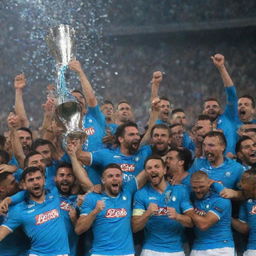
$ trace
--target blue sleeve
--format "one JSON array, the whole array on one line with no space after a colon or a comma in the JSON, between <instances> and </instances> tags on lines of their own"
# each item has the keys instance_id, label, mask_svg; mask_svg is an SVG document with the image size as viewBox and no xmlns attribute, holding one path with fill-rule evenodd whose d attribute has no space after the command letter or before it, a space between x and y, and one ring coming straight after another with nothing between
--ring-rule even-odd
<instances>
[{"instance_id":1,"label":"blue sleeve","mask_svg":"<svg viewBox=\"0 0 256 256\"><path fill-rule=\"evenodd\" d=\"M193 207L192 203L191 203L189 198L190 196L187 188L185 188L187 187L183 185L179 185L183 187L181 187L181 192L180 194L184 195L182 196L181 205L181 209L183 213L189 210L193 209Z\"/></svg>"},{"instance_id":2,"label":"blue sleeve","mask_svg":"<svg viewBox=\"0 0 256 256\"><path fill-rule=\"evenodd\" d=\"M232 122L235 120L239 120L238 111L238 99L235 86L230 86L232 87L227 87L225 88L226 98L227 104L226 102L226 107L224 113L225 116L229 118Z\"/></svg>"},{"instance_id":3,"label":"blue sleeve","mask_svg":"<svg viewBox=\"0 0 256 256\"><path fill-rule=\"evenodd\" d=\"M61 158L61 160L59 161L65 162L71 164L71 161L69 156L66 152Z\"/></svg>"},{"instance_id":4,"label":"blue sleeve","mask_svg":"<svg viewBox=\"0 0 256 256\"><path fill-rule=\"evenodd\" d=\"M8 165L13 165L17 167L18 168L19 168L19 164L17 160L14 155L13 155L11 159L8 163Z\"/></svg>"},{"instance_id":5,"label":"blue sleeve","mask_svg":"<svg viewBox=\"0 0 256 256\"><path fill-rule=\"evenodd\" d=\"M105 164L104 163L106 159L108 149L100 149L102 150L95 151L91 153L91 165L94 166L99 166L103 168Z\"/></svg>"},{"instance_id":6,"label":"blue sleeve","mask_svg":"<svg viewBox=\"0 0 256 256\"><path fill-rule=\"evenodd\" d=\"M137 191L135 194L134 198L133 209L136 209L147 210L147 208L143 199L144 199L143 193L141 191Z\"/></svg>"},{"instance_id":7,"label":"blue sleeve","mask_svg":"<svg viewBox=\"0 0 256 256\"><path fill-rule=\"evenodd\" d=\"M88 113L90 113L97 121L103 130L105 130L106 123L105 118L105 117L101 111L99 105L98 105L94 107L88 107Z\"/></svg>"},{"instance_id":8,"label":"blue sleeve","mask_svg":"<svg viewBox=\"0 0 256 256\"><path fill-rule=\"evenodd\" d=\"M220 219L225 215L226 211L230 209L231 205L230 200L228 199L220 198L215 202L214 202L210 211L211 212L215 213L218 217Z\"/></svg>"},{"instance_id":9,"label":"blue sleeve","mask_svg":"<svg viewBox=\"0 0 256 256\"><path fill-rule=\"evenodd\" d=\"M213 182L212 186L211 184L211 189L215 192L219 194L223 189L225 189L224 185L221 183L217 182Z\"/></svg>"},{"instance_id":10,"label":"blue sleeve","mask_svg":"<svg viewBox=\"0 0 256 256\"><path fill-rule=\"evenodd\" d=\"M138 190L137 180L138 179L134 178L132 179L127 182L123 184L125 190L130 192L132 195Z\"/></svg>"},{"instance_id":11,"label":"blue sleeve","mask_svg":"<svg viewBox=\"0 0 256 256\"><path fill-rule=\"evenodd\" d=\"M239 220L243 221L241 222L246 222L246 223L248 222L248 218L247 207L246 208L247 204L245 201L240 207L239 212Z\"/></svg>"},{"instance_id":12,"label":"blue sleeve","mask_svg":"<svg viewBox=\"0 0 256 256\"><path fill-rule=\"evenodd\" d=\"M8 215L3 224L2 225L13 231L14 230L22 224L22 221L20 212L17 207L13 207L9 209Z\"/></svg>"},{"instance_id":13,"label":"blue sleeve","mask_svg":"<svg viewBox=\"0 0 256 256\"><path fill-rule=\"evenodd\" d=\"M27 191L21 191L15 194L10 197L12 202L11 205L14 205L23 201L24 201L25 197L26 197Z\"/></svg>"},{"instance_id":14,"label":"blue sleeve","mask_svg":"<svg viewBox=\"0 0 256 256\"><path fill-rule=\"evenodd\" d=\"M82 205L80 211L80 215L86 214L87 216L93 209L94 211L94 209L96 205L96 203L93 197L93 193L88 193L85 197Z\"/></svg>"}]
</instances>

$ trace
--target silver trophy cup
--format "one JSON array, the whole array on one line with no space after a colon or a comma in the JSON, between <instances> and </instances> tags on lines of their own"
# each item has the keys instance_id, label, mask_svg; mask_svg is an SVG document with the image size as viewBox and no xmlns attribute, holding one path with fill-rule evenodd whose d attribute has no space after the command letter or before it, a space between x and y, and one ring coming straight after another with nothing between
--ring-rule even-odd
<instances>
[{"instance_id":1,"label":"silver trophy cup","mask_svg":"<svg viewBox=\"0 0 256 256\"><path fill-rule=\"evenodd\" d=\"M65 77L65 72L71 59L75 59L76 48L75 45L75 30L69 26L62 24L56 27L51 28L46 38L47 43L51 53L56 60L57 76L57 104L55 113L56 117L58 123L65 128L66 132L64 135L64 144L66 144L68 138L85 138L86 135L84 131L80 128L81 124L81 109L80 105L74 96L70 92L67 87Z\"/></svg>"}]
</instances>

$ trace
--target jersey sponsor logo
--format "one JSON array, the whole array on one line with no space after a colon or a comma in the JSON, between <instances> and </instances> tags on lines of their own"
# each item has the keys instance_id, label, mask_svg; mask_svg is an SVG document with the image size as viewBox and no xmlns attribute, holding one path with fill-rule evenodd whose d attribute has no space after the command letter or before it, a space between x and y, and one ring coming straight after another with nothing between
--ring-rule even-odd
<instances>
[{"instance_id":1,"label":"jersey sponsor logo","mask_svg":"<svg viewBox=\"0 0 256 256\"><path fill-rule=\"evenodd\" d=\"M255 215L256 213L256 205L252 206L252 208L250 214Z\"/></svg>"},{"instance_id":2,"label":"jersey sponsor logo","mask_svg":"<svg viewBox=\"0 0 256 256\"><path fill-rule=\"evenodd\" d=\"M90 128L85 128L84 130L87 136L93 135L95 133L95 129L92 127L88 127Z\"/></svg>"},{"instance_id":3,"label":"jersey sponsor logo","mask_svg":"<svg viewBox=\"0 0 256 256\"><path fill-rule=\"evenodd\" d=\"M35 216L36 220L36 225L40 225L45 223L53 219L55 219L59 217L59 213L57 209L53 209L53 210L40 214Z\"/></svg>"},{"instance_id":4,"label":"jersey sponsor logo","mask_svg":"<svg viewBox=\"0 0 256 256\"><path fill-rule=\"evenodd\" d=\"M168 215L167 214L167 207L158 207L158 216Z\"/></svg>"},{"instance_id":5,"label":"jersey sponsor logo","mask_svg":"<svg viewBox=\"0 0 256 256\"><path fill-rule=\"evenodd\" d=\"M64 201L62 201L60 205L60 208L65 211L69 211L71 208L70 204L68 202Z\"/></svg>"},{"instance_id":6,"label":"jersey sponsor logo","mask_svg":"<svg viewBox=\"0 0 256 256\"><path fill-rule=\"evenodd\" d=\"M113 209L115 208L111 208L107 210L105 217L108 218L121 218L127 216L127 212L125 208L121 208Z\"/></svg>"},{"instance_id":7,"label":"jersey sponsor logo","mask_svg":"<svg viewBox=\"0 0 256 256\"><path fill-rule=\"evenodd\" d=\"M196 208L194 210L196 214L198 214L200 216L204 216L208 213L206 211Z\"/></svg>"},{"instance_id":8,"label":"jersey sponsor logo","mask_svg":"<svg viewBox=\"0 0 256 256\"><path fill-rule=\"evenodd\" d=\"M121 164L120 167L123 172L134 172L135 170L135 165L133 164Z\"/></svg>"}]
</instances>

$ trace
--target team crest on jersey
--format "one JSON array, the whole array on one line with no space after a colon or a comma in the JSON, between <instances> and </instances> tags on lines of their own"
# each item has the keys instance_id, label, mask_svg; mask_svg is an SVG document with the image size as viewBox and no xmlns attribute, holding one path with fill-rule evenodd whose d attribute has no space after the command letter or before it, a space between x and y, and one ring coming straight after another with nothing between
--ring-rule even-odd
<instances>
[{"instance_id":1,"label":"team crest on jersey","mask_svg":"<svg viewBox=\"0 0 256 256\"><path fill-rule=\"evenodd\" d=\"M197 215L202 216L204 216L208 213L203 210L196 208L194 210Z\"/></svg>"},{"instance_id":2,"label":"team crest on jersey","mask_svg":"<svg viewBox=\"0 0 256 256\"><path fill-rule=\"evenodd\" d=\"M55 219L59 217L59 213L57 209L53 209L53 210L40 214L35 216L36 221L36 225L40 225L45 223L53 219Z\"/></svg>"},{"instance_id":3,"label":"team crest on jersey","mask_svg":"<svg viewBox=\"0 0 256 256\"><path fill-rule=\"evenodd\" d=\"M115 208L111 208L107 210L105 217L108 218L121 218L127 216L127 212L125 208L121 208L113 209Z\"/></svg>"},{"instance_id":4,"label":"team crest on jersey","mask_svg":"<svg viewBox=\"0 0 256 256\"><path fill-rule=\"evenodd\" d=\"M252 208L250 214L255 215L256 213L256 205L252 206Z\"/></svg>"},{"instance_id":5,"label":"team crest on jersey","mask_svg":"<svg viewBox=\"0 0 256 256\"><path fill-rule=\"evenodd\" d=\"M226 177L230 177L231 176L231 172L226 172L225 175Z\"/></svg>"},{"instance_id":6,"label":"team crest on jersey","mask_svg":"<svg viewBox=\"0 0 256 256\"><path fill-rule=\"evenodd\" d=\"M135 165L133 164L121 164L120 167L123 172L134 172L135 168Z\"/></svg>"},{"instance_id":7,"label":"team crest on jersey","mask_svg":"<svg viewBox=\"0 0 256 256\"><path fill-rule=\"evenodd\" d=\"M60 208L65 211L69 211L71 208L69 203L65 201L62 201L60 205Z\"/></svg>"},{"instance_id":8,"label":"team crest on jersey","mask_svg":"<svg viewBox=\"0 0 256 256\"><path fill-rule=\"evenodd\" d=\"M95 129L92 127L88 127L90 128L85 128L84 130L87 136L93 135L95 133Z\"/></svg>"}]
</instances>

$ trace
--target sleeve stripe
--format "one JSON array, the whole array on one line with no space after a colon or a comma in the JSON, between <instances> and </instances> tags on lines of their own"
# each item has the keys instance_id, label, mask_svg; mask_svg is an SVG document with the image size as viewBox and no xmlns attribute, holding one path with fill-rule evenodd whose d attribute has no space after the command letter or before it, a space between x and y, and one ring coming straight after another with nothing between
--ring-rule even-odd
<instances>
[{"instance_id":1,"label":"sleeve stripe","mask_svg":"<svg viewBox=\"0 0 256 256\"><path fill-rule=\"evenodd\" d=\"M142 214L146 211L143 209L133 209L132 217L133 216L139 216L144 215Z\"/></svg>"},{"instance_id":2,"label":"sleeve stripe","mask_svg":"<svg viewBox=\"0 0 256 256\"><path fill-rule=\"evenodd\" d=\"M80 216L87 216L89 214L85 213L81 213L83 214L80 214Z\"/></svg>"},{"instance_id":3,"label":"sleeve stripe","mask_svg":"<svg viewBox=\"0 0 256 256\"><path fill-rule=\"evenodd\" d=\"M220 221L220 216L215 212L211 210L208 212L210 212L216 215Z\"/></svg>"},{"instance_id":4,"label":"sleeve stripe","mask_svg":"<svg viewBox=\"0 0 256 256\"><path fill-rule=\"evenodd\" d=\"M93 157L91 151L90 154L90 161L89 166L91 166L93 161Z\"/></svg>"}]
</instances>

